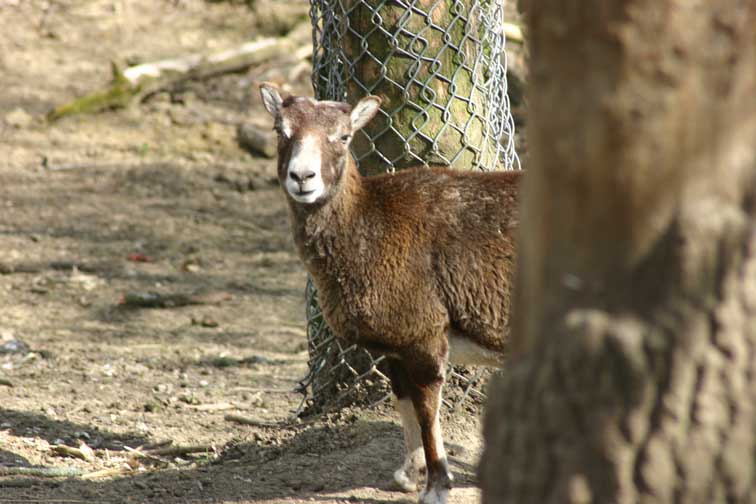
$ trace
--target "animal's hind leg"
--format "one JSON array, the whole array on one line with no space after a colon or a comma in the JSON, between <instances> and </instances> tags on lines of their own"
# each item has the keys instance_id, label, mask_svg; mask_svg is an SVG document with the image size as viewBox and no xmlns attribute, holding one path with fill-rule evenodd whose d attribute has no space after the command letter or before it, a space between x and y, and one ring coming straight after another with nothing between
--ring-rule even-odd
<instances>
[{"instance_id":1,"label":"animal's hind leg","mask_svg":"<svg viewBox=\"0 0 756 504\"><path fill-rule=\"evenodd\" d=\"M414 492L420 489L420 480L426 468L420 427L409 392L411 385L408 381L409 379L403 367L399 361L393 359L389 361L389 371L392 389L395 396L395 407L400 416L404 432L406 454L404 464L394 472L394 479L399 488L408 492Z\"/></svg>"},{"instance_id":2,"label":"animal's hind leg","mask_svg":"<svg viewBox=\"0 0 756 504\"><path fill-rule=\"evenodd\" d=\"M410 394L420 427L427 468L427 481L426 486L420 496L419 502L423 504L446 504L453 478L449 469L440 425L439 412L439 407L441 403L441 394L445 376L445 367L443 362L438 360L423 366L415 361L409 371Z\"/></svg>"}]
</instances>

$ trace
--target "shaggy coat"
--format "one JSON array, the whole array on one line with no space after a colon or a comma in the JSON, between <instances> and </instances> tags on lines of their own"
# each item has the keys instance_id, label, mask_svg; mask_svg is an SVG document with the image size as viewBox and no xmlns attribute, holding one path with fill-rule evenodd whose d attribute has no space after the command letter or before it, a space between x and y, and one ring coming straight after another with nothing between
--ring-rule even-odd
<instances>
[{"instance_id":1,"label":"shaggy coat","mask_svg":"<svg viewBox=\"0 0 756 504\"><path fill-rule=\"evenodd\" d=\"M291 204L294 238L301 256L319 291L319 299L326 321L338 336L372 349L415 361L444 358L448 348L446 335L450 331L494 352L503 353L508 329L512 276L515 257L513 232L517 224L517 182L520 172L460 173L441 168L411 170L365 178L360 175L349 157L341 175L342 188L327 204L310 207Z\"/></svg>"}]
</instances>

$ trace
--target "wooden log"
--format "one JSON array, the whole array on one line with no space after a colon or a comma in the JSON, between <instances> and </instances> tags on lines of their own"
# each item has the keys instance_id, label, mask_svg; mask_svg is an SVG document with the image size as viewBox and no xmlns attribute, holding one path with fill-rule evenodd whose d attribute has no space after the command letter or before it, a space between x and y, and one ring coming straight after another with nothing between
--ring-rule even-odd
<instances>
[{"instance_id":1,"label":"wooden log","mask_svg":"<svg viewBox=\"0 0 756 504\"><path fill-rule=\"evenodd\" d=\"M238 72L277 57L298 54L302 46L311 36L309 23L302 22L284 37L268 37L246 43L234 48L209 55L195 54L137 65L124 70L123 77L133 86L144 86L145 93L184 81L194 79L204 79L222 74Z\"/></svg>"},{"instance_id":2,"label":"wooden log","mask_svg":"<svg viewBox=\"0 0 756 504\"><path fill-rule=\"evenodd\" d=\"M235 414L227 414L223 417L226 421L230 421L246 425L261 427L279 427L282 425L277 422L272 422L246 416Z\"/></svg>"},{"instance_id":3,"label":"wooden log","mask_svg":"<svg viewBox=\"0 0 756 504\"><path fill-rule=\"evenodd\" d=\"M198 453L206 453L215 452L215 447L212 445L207 445L185 446L176 445L149 451L149 455L153 456L170 457L180 457L191 454Z\"/></svg>"},{"instance_id":4,"label":"wooden log","mask_svg":"<svg viewBox=\"0 0 756 504\"><path fill-rule=\"evenodd\" d=\"M63 456L76 458L90 462L95 459L94 451L84 443L81 443L78 448L65 445L55 445L51 447L51 451L56 454Z\"/></svg>"},{"instance_id":5,"label":"wooden log","mask_svg":"<svg viewBox=\"0 0 756 504\"><path fill-rule=\"evenodd\" d=\"M236 48L208 55L194 54L136 65L121 71L115 63L111 63L113 78L111 84L104 90L99 90L56 107L46 115L49 122L53 122L65 117L85 113L97 113L105 110L123 108L136 99L142 99L162 90L171 89L182 82L205 79L228 73L239 72L277 57L295 55L308 55L300 49L311 38L310 25L304 21L283 37L269 37L246 43Z\"/></svg>"},{"instance_id":6,"label":"wooden log","mask_svg":"<svg viewBox=\"0 0 756 504\"><path fill-rule=\"evenodd\" d=\"M19 476L42 477L48 478L71 477L79 476L85 473L82 469L74 468L42 467L0 467L0 476Z\"/></svg>"}]
</instances>

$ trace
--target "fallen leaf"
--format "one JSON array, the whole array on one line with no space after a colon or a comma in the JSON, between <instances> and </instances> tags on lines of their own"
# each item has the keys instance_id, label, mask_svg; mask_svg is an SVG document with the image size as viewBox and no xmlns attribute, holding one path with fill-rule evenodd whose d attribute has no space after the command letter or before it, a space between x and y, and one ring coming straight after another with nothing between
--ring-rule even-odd
<instances>
[{"instance_id":1,"label":"fallen leaf","mask_svg":"<svg viewBox=\"0 0 756 504\"><path fill-rule=\"evenodd\" d=\"M149 257L142 253L131 253L127 255L127 260L134 262L150 263L154 261Z\"/></svg>"}]
</instances>

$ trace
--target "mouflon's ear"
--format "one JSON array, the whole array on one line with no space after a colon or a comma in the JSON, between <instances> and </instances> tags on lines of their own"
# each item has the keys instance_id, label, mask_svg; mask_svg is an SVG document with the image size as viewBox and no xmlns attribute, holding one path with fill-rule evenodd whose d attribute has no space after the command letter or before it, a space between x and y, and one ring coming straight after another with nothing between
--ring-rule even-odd
<instances>
[{"instance_id":1,"label":"mouflon's ear","mask_svg":"<svg viewBox=\"0 0 756 504\"><path fill-rule=\"evenodd\" d=\"M263 103L267 111L274 117L278 117L280 113L280 109L283 101L276 86L270 83L265 82L260 84L260 91Z\"/></svg>"},{"instance_id":2,"label":"mouflon's ear","mask_svg":"<svg viewBox=\"0 0 756 504\"><path fill-rule=\"evenodd\" d=\"M368 95L360 100L351 111L350 117L352 129L353 132L362 128L374 117L378 110L382 101L380 97L372 95Z\"/></svg>"}]
</instances>

